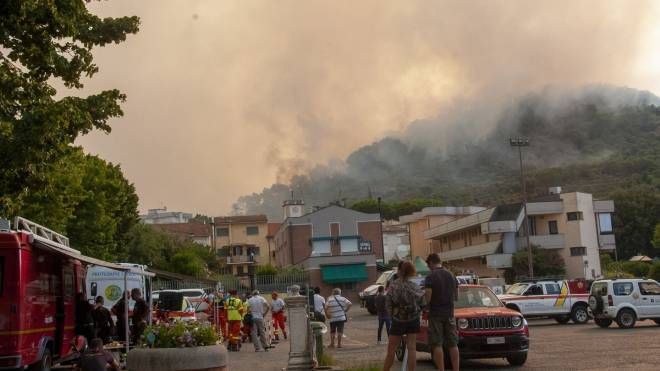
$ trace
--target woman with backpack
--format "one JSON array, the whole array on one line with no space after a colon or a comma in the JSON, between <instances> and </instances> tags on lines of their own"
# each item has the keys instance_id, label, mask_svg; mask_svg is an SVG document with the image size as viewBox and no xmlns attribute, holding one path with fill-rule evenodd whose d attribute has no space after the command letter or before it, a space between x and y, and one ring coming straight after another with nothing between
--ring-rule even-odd
<instances>
[{"instance_id":1,"label":"woman with backpack","mask_svg":"<svg viewBox=\"0 0 660 371\"><path fill-rule=\"evenodd\" d=\"M423 302L424 292L421 287L409 279L416 275L415 268L411 262L407 261L400 266L397 279L392 282L386 295L387 308L392 320L389 336L388 349L383 369L385 371L389 371L393 363L396 349L404 336L408 355L407 370L412 371L415 369L416 361L416 337L420 330L420 323L421 307Z\"/></svg>"}]
</instances>

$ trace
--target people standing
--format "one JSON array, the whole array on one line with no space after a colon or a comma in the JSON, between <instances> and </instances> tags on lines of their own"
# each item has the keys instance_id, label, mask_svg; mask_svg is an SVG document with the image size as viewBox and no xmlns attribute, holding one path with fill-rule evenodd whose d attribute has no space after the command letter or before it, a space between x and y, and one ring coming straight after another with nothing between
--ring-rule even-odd
<instances>
[{"instance_id":1,"label":"people standing","mask_svg":"<svg viewBox=\"0 0 660 371\"><path fill-rule=\"evenodd\" d=\"M131 296L135 303L132 314L132 329L131 327L132 342L135 344L139 343L142 334L146 328L147 323L148 311L148 306L145 300L143 299L141 291L139 288L133 288L131 291Z\"/></svg>"},{"instance_id":2,"label":"people standing","mask_svg":"<svg viewBox=\"0 0 660 371\"><path fill-rule=\"evenodd\" d=\"M313 302L314 308L314 320L325 323L326 319L325 314L326 301L324 297L320 295L320 287L315 287L314 290Z\"/></svg>"},{"instance_id":3,"label":"people standing","mask_svg":"<svg viewBox=\"0 0 660 371\"><path fill-rule=\"evenodd\" d=\"M424 293L420 286L410 280L416 273L414 266L411 262L405 261L400 267L398 272L397 279L392 282L386 295L386 300L388 312L391 316L392 321L388 343L388 347L383 370L389 371L393 363L396 349L404 336L408 355L407 370L414 371L416 363L416 339L420 329L420 324L421 308L423 301Z\"/></svg>"},{"instance_id":4,"label":"people standing","mask_svg":"<svg viewBox=\"0 0 660 371\"><path fill-rule=\"evenodd\" d=\"M425 281L426 299L429 305L429 345L436 361L436 368L439 370L444 370L444 354L443 347L448 348L453 370L459 371L459 351L457 346L458 340L458 336L454 314L454 303L457 299L458 295L458 282L452 273L442 267L440 258L438 254L434 253L428 256L426 261L428 266L431 271Z\"/></svg>"},{"instance_id":5,"label":"people standing","mask_svg":"<svg viewBox=\"0 0 660 371\"><path fill-rule=\"evenodd\" d=\"M275 335L275 340L279 340L279 330L281 329L284 339L287 339L287 335L285 325L285 315L284 311L285 307L285 303L283 299L279 298L278 292L273 292L271 295L272 300L271 305L271 315L272 317Z\"/></svg>"},{"instance_id":6,"label":"people standing","mask_svg":"<svg viewBox=\"0 0 660 371\"><path fill-rule=\"evenodd\" d=\"M229 292L231 296L226 301L227 315L229 331L228 344L228 351L239 351L241 342L241 324L243 317L244 308L243 303L238 296L236 289L231 289Z\"/></svg>"},{"instance_id":7,"label":"people standing","mask_svg":"<svg viewBox=\"0 0 660 371\"><path fill-rule=\"evenodd\" d=\"M375 305L377 313L379 325L378 324L377 343L379 344L383 344L382 337L382 330L385 326L387 336L389 337L391 325L391 317L388 311L387 306L387 301L384 286L378 286L377 294L375 298Z\"/></svg>"},{"instance_id":8,"label":"people standing","mask_svg":"<svg viewBox=\"0 0 660 371\"><path fill-rule=\"evenodd\" d=\"M266 300L260 294L259 290L254 290L251 297L247 302L247 306L252 318L251 338L256 352L267 351L270 347L267 340L265 332L264 316L271 310Z\"/></svg>"},{"instance_id":9,"label":"people standing","mask_svg":"<svg viewBox=\"0 0 660 371\"><path fill-rule=\"evenodd\" d=\"M104 300L103 296L97 296L95 300L95 307L92 313L92 316L94 320L95 338L100 338L104 343L108 343L110 340L110 338L114 324L110 311L104 307Z\"/></svg>"},{"instance_id":10,"label":"people standing","mask_svg":"<svg viewBox=\"0 0 660 371\"><path fill-rule=\"evenodd\" d=\"M93 337L94 331L94 320L92 314L93 308L91 304L86 300L83 293L78 293L76 296L75 316L76 320L75 325L75 330L77 335L81 335L85 337L87 342L91 341Z\"/></svg>"},{"instance_id":11,"label":"people standing","mask_svg":"<svg viewBox=\"0 0 660 371\"><path fill-rule=\"evenodd\" d=\"M341 295L341 289L337 288L333 288L333 295L329 296L326 302L326 308L325 310L326 316L330 324L331 336L330 348L335 347L335 336L337 339L337 347L342 349L342 340L345 324L348 318L346 313L351 309L352 304L349 300Z\"/></svg>"},{"instance_id":12,"label":"people standing","mask_svg":"<svg viewBox=\"0 0 660 371\"><path fill-rule=\"evenodd\" d=\"M123 297L111 308L111 312L117 317L116 325L117 323L117 335L120 341L125 341L127 332L126 323L126 305L127 300L130 296L130 292L125 290Z\"/></svg>"}]
</instances>

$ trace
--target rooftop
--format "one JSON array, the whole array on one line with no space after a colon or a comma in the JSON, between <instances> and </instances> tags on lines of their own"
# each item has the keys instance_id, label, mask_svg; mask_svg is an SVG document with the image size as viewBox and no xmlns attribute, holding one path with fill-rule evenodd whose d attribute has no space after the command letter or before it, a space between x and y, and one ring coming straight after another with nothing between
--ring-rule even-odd
<instances>
[{"instance_id":1,"label":"rooftop","mask_svg":"<svg viewBox=\"0 0 660 371\"><path fill-rule=\"evenodd\" d=\"M221 224L239 224L244 223L242 224L257 223L268 223L267 216L262 214L257 215L241 215L233 216L215 217L214 221L216 225Z\"/></svg>"},{"instance_id":2,"label":"rooftop","mask_svg":"<svg viewBox=\"0 0 660 371\"><path fill-rule=\"evenodd\" d=\"M200 237L206 237L210 236L210 225L201 223L190 222L188 223L160 224L153 224L154 227L171 233L182 235Z\"/></svg>"}]
</instances>

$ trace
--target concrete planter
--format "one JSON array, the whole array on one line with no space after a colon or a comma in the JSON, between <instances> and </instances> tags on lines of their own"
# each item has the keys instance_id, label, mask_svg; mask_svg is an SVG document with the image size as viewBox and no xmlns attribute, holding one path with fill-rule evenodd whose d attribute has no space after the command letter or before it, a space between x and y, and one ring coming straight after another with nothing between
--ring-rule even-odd
<instances>
[{"instance_id":1,"label":"concrete planter","mask_svg":"<svg viewBox=\"0 0 660 371\"><path fill-rule=\"evenodd\" d=\"M127 367L128 371L227 371L227 352L225 347L221 345L216 345L212 346L208 346L188 348L164 348L160 349L136 348L130 351L127 358Z\"/></svg>"}]
</instances>

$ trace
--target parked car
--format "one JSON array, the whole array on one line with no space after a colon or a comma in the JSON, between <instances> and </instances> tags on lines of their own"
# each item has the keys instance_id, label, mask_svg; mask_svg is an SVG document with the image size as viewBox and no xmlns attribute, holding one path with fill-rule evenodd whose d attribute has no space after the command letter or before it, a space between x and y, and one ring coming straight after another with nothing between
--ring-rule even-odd
<instances>
[{"instance_id":1,"label":"parked car","mask_svg":"<svg viewBox=\"0 0 660 371\"><path fill-rule=\"evenodd\" d=\"M592 284L589 299L589 306L597 325L603 328L609 327L614 320L620 328L633 328L637 320L652 319L660 326L660 285L657 281L648 279L614 279L612 280L598 280Z\"/></svg>"},{"instance_id":2,"label":"parked car","mask_svg":"<svg viewBox=\"0 0 660 371\"><path fill-rule=\"evenodd\" d=\"M583 280L560 280L556 281L534 281L517 283L509 287L504 295L497 296L506 306L523 314L526 318L535 317L547 317L554 318L559 324L564 324L571 320L577 324L583 324L589 322L588 299L588 283Z\"/></svg>"},{"instance_id":3,"label":"parked car","mask_svg":"<svg viewBox=\"0 0 660 371\"><path fill-rule=\"evenodd\" d=\"M170 321L175 320L188 321L192 321L196 319L194 304L178 290L161 290L158 299L154 308L153 318L157 321Z\"/></svg>"},{"instance_id":4,"label":"parked car","mask_svg":"<svg viewBox=\"0 0 660 371\"><path fill-rule=\"evenodd\" d=\"M458 347L461 358L466 359L493 358L505 358L511 365L518 366L522 365L526 362L529 346L529 333L526 320L519 312L506 308L487 286L477 285L460 285L459 294L455 307L455 314L459 339ZM417 351L431 353L428 342L428 312L424 311L422 315L420 332L417 336ZM402 342L397 349L396 356L401 361L404 357L404 346ZM445 352L445 363L449 366L448 352Z\"/></svg>"},{"instance_id":5,"label":"parked car","mask_svg":"<svg viewBox=\"0 0 660 371\"><path fill-rule=\"evenodd\" d=\"M366 307L369 313L373 315L376 315L376 310L374 298L375 298L379 286L386 286L387 282L393 277L396 271L394 270L390 270L382 273L379 277L375 283L369 286L364 290L358 294L360 299L361 305L362 307Z\"/></svg>"}]
</instances>

